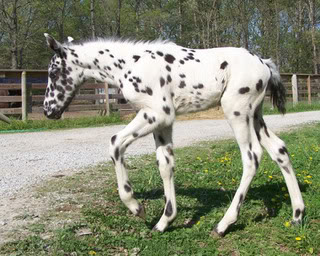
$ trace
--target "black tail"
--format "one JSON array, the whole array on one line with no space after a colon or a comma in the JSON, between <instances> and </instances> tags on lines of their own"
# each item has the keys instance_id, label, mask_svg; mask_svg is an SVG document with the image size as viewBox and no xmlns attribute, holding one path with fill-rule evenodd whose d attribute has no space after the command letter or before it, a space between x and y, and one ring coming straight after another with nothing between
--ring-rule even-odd
<instances>
[{"instance_id":1,"label":"black tail","mask_svg":"<svg viewBox=\"0 0 320 256\"><path fill-rule=\"evenodd\" d=\"M283 114L287 113L286 112L285 103L286 105L286 90L280 79L280 74L275 64L270 59L268 60L263 60L268 67L269 67L271 74L271 76L268 83L268 89L270 90L271 94L271 101L273 105L277 107L279 111Z\"/></svg>"},{"instance_id":2,"label":"black tail","mask_svg":"<svg viewBox=\"0 0 320 256\"><path fill-rule=\"evenodd\" d=\"M268 84L269 89L271 93L271 101L273 104L273 106L276 106L281 113L284 114L286 113L285 102L286 104L286 90L284 86L281 81L277 81L277 83L274 83L273 79L271 77Z\"/></svg>"}]
</instances>

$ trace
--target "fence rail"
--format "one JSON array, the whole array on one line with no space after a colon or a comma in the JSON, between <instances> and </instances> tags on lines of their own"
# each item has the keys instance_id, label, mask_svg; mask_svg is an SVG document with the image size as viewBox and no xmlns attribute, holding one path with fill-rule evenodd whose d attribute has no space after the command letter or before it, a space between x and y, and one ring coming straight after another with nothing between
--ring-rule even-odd
<instances>
[{"instance_id":1,"label":"fence rail","mask_svg":"<svg viewBox=\"0 0 320 256\"><path fill-rule=\"evenodd\" d=\"M1 113L9 115L14 114L21 114L25 121L28 117L28 113L37 113L42 112L42 104L47 83L43 82L39 82L47 79L47 71L36 70L36 71L31 70L27 71L19 70L0 70L0 109ZM89 111L99 111L108 114L112 111L118 111L122 114L132 113L134 110L130 104L126 103L124 98L117 88L103 83L98 83L88 82L81 87L81 89L67 110L68 112ZM281 73L281 79L287 90L287 99L295 104L297 101L308 101L310 105L314 101L320 101L320 75L304 74L295 74ZM267 97L270 95L267 92Z\"/></svg>"},{"instance_id":2,"label":"fence rail","mask_svg":"<svg viewBox=\"0 0 320 256\"><path fill-rule=\"evenodd\" d=\"M47 85L47 83L28 83L25 77L27 72L22 72L21 77L21 83L0 83L0 112L7 115L17 114L21 114L23 120L27 120L28 116L28 113L38 113L43 112L42 104L45 97L44 96ZM119 111L121 115L132 113L135 111L130 104L126 103L123 96L116 87L103 83L94 83L90 82L83 85L66 111L68 112L91 111L99 111L102 113L109 115L110 111ZM13 91L15 95L10 95L8 94ZM18 107L13 106L18 104Z\"/></svg>"}]
</instances>

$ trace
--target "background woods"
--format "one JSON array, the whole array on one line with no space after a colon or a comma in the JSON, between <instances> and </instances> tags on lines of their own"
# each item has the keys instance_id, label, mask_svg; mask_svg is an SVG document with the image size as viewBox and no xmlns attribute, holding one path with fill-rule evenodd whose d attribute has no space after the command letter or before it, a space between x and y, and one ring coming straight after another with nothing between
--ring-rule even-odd
<instances>
[{"instance_id":1,"label":"background woods","mask_svg":"<svg viewBox=\"0 0 320 256\"><path fill-rule=\"evenodd\" d=\"M253 0L53 0L49 1L39 0L0 0L0 68L8 68L45 69L52 53L47 49L43 35L44 31L54 35L58 40L65 41L68 35L78 39L97 37L119 36L147 40L152 40L158 38L169 39L181 45L188 47L201 48L231 46L244 47L263 57L272 57L280 67L282 72L319 73L320 69L319 44L320 38L319 30L320 8L320 0L267 0L263 1Z\"/></svg>"}]
</instances>

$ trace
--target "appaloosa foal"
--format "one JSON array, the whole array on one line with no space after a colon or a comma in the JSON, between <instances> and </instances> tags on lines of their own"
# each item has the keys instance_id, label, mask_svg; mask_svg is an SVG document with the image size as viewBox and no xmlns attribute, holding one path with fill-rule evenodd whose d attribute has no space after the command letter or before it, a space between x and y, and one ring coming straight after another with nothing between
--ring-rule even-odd
<instances>
[{"instance_id":1,"label":"appaloosa foal","mask_svg":"<svg viewBox=\"0 0 320 256\"><path fill-rule=\"evenodd\" d=\"M74 97L76 92L86 79L91 78L113 84L121 88L125 98L140 110L132 122L124 129L111 138L110 147L110 155L116 170L120 198L133 214L144 218L144 207L133 197L133 192L124 163L124 154L127 147L135 140L152 132L155 140L157 162L164 185L165 207L162 217L153 229L163 232L176 217L177 211L173 174L174 164L172 137L172 128L176 114L202 110L220 104L233 130L241 151L243 166L243 174L240 184L229 208L214 230L216 234L223 236L230 225L235 222L251 182L257 171L262 154L262 145L279 166L285 179L289 192L293 209L293 222L300 222L304 211L304 205L300 190L284 142L268 129L262 117L262 105L266 90L270 89L273 102L281 112L285 113L285 90L280 81L280 75L274 63L270 60L265 60L241 48L190 49L165 41L143 42L124 41L113 39L101 39L77 43L73 41L61 44L49 35L45 34L49 46L55 53L49 65L49 79L44 102L44 113L49 118L58 119Z\"/></svg>"}]
</instances>

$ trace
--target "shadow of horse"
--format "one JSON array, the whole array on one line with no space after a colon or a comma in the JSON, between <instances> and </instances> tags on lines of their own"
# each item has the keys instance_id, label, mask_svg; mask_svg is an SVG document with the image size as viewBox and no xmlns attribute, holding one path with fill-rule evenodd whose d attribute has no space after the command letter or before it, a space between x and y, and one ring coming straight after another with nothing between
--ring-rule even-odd
<instances>
[{"instance_id":1,"label":"shadow of horse","mask_svg":"<svg viewBox=\"0 0 320 256\"><path fill-rule=\"evenodd\" d=\"M212 188L184 188L181 184L177 184L176 189L176 193L178 197L184 197L196 199L198 202L196 206L191 208L183 205L183 203L179 205L179 199L178 202L178 213L188 215L188 212L193 212L191 219L186 223L182 225L174 226L169 227L167 231L171 231L184 228L191 228L199 221L201 216L206 216L215 208L224 208L229 206L236 191L234 190L224 190ZM281 203L276 205L272 200L276 195L280 195L284 192L280 189L285 186L285 183L279 183L269 183L253 187L248 192L245 201L258 200L262 200L266 210L266 214L262 214L257 216L253 221L260 222L269 217L276 217L284 204L290 206L290 199L282 200ZM154 189L147 191L143 191L135 193L135 197L142 200L146 199L151 200L162 199L164 194L163 189ZM243 230L246 225L240 224L233 224L228 231ZM145 223L150 229L156 224L160 216L157 216L150 221ZM308 184L299 184L301 191L305 192L307 188Z\"/></svg>"}]
</instances>

